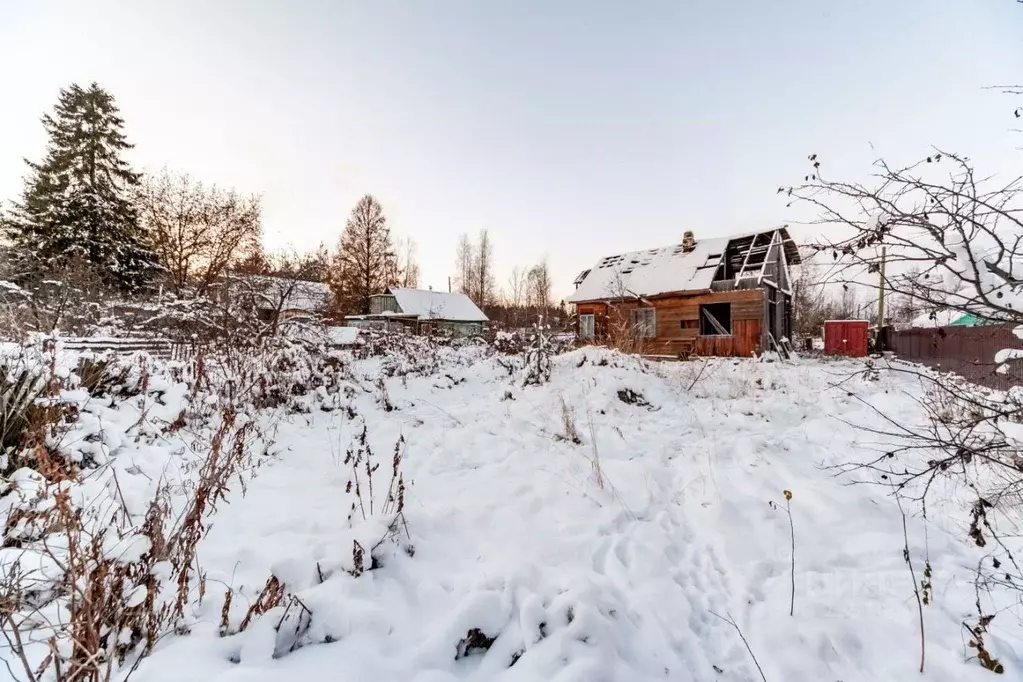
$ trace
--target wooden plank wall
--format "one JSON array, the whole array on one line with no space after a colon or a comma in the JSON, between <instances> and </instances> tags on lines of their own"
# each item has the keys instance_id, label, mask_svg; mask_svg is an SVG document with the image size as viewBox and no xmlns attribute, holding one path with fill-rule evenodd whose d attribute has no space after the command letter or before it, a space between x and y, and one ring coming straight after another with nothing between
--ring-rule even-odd
<instances>
[{"instance_id":1,"label":"wooden plank wall","mask_svg":"<svg viewBox=\"0 0 1023 682\"><path fill-rule=\"evenodd\" d=\"M725 292L712 292L698 295L666 297L650 300L656 309L657 337L644 342L643 353L676 355L683 350L709 356L748 356L760 350L762 325L765 313L763 291L759 289ZM609 306L603 303L582 303L577 306L577 314L594 314L596 318L596 335L604 339L616 328L622 328L630 323L632 309L647 306L636 301L627 301ZM707 303L727 303L731 303L732 321L732 336L699 336L699 305Z\"/></svg>"}]
</instances>

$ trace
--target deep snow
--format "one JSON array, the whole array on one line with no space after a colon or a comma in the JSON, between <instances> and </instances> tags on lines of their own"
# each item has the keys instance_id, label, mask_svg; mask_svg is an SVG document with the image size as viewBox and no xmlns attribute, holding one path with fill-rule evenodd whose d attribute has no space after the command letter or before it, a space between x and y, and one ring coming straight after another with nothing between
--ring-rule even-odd
<instances>
[{"instance_id":1,"label":"deep snow","mask_svg":"<svg viewBox=\"0 0 1023 682\"><path fill-rule=\"evenodd\" d=\"M168 637L132 676L141 682L327 680L360 682L539 681L760 680L760 675L735 629L714 614L735 618L768 680L900 680L915 677L919 658L916 605L903 556L902 516L882 487L859 485L827 468L883 450L886 444L852 426L880 424L880 413L909 424L923 418L915 399L923 389L908 376L881 371L877 379L847 378L863 364L849 361L654 363L591 348L558 356L549 385L523 387L493 358L445 364L440 375L384 379L393 410L384 410L374 390L355 396L356 420L341 410L294 415L276 427L279 453L218 512L199 553L209 592L189 635ZM934 603L926 609L927 680L990 680L964 646L961 622L973 613L974 591L968 579L981 551L966 544L959 500L953 498L932 513L926 529L917 516L910 518L910 546L915 557L928 552L934 571ZM404 437L408 539L383 545L379 567L352 578L352 540L379 537L383 529L368 522L349 529L348 469L342 458L364 421L376 456L387 469L398 436ZM271 614L240 634L217 637L224 586L236 589L232 618L237 623L272 571L314 614L302 648L277 658ZM1013 677L1023 672L1023 645L1016 617L1008 613L993 625L987 644ZM790 489L795 538L795 615L790 618L790 536L782 491ZM129 480L163 464L134 455L116 464ZM497 639L489 649L455 655L472 628ZM369 386L380 376L381 360L357 361L356 372ZM573 413L580 443L573 443L563 425L563 404ZM618 395L628 388L649 404L626 404Z\"/></svg>"}]
</instances>

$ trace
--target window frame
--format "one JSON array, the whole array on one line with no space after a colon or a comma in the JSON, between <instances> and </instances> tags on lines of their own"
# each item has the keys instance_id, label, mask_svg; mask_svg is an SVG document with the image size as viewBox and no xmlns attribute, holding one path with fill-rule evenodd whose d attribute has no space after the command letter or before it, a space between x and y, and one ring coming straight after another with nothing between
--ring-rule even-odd
<instances>
[{"instance_id":1,"label":"window frame","mask_svg":"<svg viewBox=\"0 0 1023 682\"><path fill-rule=\"evenodd\" d=\"M584 339L591 339L595 338L595 314L590 313L579 314L579 338ZM588 320L588 334L585 328L584 320Z\"/></svg>"},{"instance_id":2,"label":"window frame","mask_svg":"<svg viewBox=\"0 0 1023 682\"><path fill-rule=\"evenodd\" d=\"M656 338L657 334L657 329L656 308L652 307L639 307L631 309L630 314L631 328L634 335L639 338ZM636 319L639 317L645 318L641 320Z\"/></svg>"},{"instance_id":3,"label":"window frame","mask_svg":"<svg viewBox=\"0 0 1023 682\"><path fill-rule=\"evenodd\" d=\"M702 337L714 337L725 338L734 336L734 319L732 313L732 304L729 300L724 302L699 304L699 312L698 310L700 325L698 334ZM727 306L728 316L726 327L723 320L719 319L720 316L712 314L709 310L705 311L705 308L716 307L722 306ZM713 319L723 328L727 328L727 333L721 333L715 329L713 324L707 319L705 328L705 314ZM714 331L714 333L705 333L707 329Z\"/></svg>"}]
</instances>

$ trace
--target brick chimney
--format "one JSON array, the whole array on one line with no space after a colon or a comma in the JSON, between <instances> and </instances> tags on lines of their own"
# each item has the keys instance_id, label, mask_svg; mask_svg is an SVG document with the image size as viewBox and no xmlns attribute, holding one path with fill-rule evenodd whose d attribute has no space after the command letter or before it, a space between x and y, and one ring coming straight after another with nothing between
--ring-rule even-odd
<instances>
[{"instance_id":1,"label":"brick chimney","mask_svg":"<svg viewBox=\"0 0 1023 682\"><path fill-rule=\"evenodd\" d=\"M694 250L697 244L693 233L690 229L684 232L682 240L682 253L689 253Z\"/></svg>"}]
</instances>

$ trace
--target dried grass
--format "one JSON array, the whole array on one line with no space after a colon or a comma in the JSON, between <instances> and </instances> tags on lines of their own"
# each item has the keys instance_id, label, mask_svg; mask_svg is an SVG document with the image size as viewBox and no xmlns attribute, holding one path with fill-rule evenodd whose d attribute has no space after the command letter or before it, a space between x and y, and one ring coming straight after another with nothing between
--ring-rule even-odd
<instances>
[{"instance_id":1,"label":"dried grass","mask_svg":"<svg viewBox=\"0 0 1023 682\"><path fill-rule=\"evenodd\" d=\"M0 619L7 642L24 668L18 677L29 682L53 679L59 682L108 682L130 654L136 657L135 665L150 652L161 637L182 627L192 605L200 603L205 593L205 577L195 562L198 546L208 530L209 517L227 494L229 480L243 470L250 460L255 422L239 420L234 408L225 407L222 411L183 513L173 518L169 483L162 484L148 506L143 522L137 526L119 495L112 508L103 506L77 507L65 482L76 482L81 476L53 459L45 448L36 448L37 471L49 478L31 506L18 507L7 519L4 538L13 538L26 554L42 554L62 570L61 578L8 570L0 581ZM40 631L52 633L50 651L40 665L33 668L24 655L23 641L37 641ZM62 601L67 621L50 622L44 609L55 600ZM130 547L143 542L146 550L139 555L112 552L110 547ZM229 612L231 595L229 590L223 613ZM53 500L48 507L40 503Z\"/></svg>"},{"instance_id":2,"label":"dried grass","mask_svg":"<svg viewBox=\"0 0 1023 682\"><path fill-rule=\"evenodd\" d=\"M563 394L559 394L560 410L562 425L562 433L554 435L556 439L572 442L573 444L580 445L582 441L579 435L577 426L575 409L567 403Z\"/></svg>"},{"instance_id":3,"label":"dried grass","mask_svg":"<svg viewBox=\"0 0 1023 682\"><path fill-rule=\"evenodd\" d=\"M643 354L645 347L644 339L637 335L634 327L628 319L624 319L618 311L614 311L614 320L609 316L607 323L607 332L605 342L607 346L625 354L638 355Z\"/></svg>"}]
</instances>

